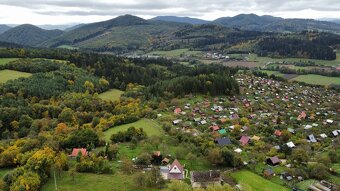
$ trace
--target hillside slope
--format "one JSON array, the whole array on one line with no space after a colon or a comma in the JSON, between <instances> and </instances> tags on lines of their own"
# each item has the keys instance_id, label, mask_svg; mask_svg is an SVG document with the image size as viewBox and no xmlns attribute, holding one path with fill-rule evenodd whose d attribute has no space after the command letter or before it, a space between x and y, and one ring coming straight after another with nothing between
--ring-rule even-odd
<instances>
[{"instance_id":1,"label":"hillside slope","mask_svg":"<svg viewBox=\"0 0 340 191\"><path fill-rule=\"evenodd\" d=\"M33 25L25 24L13 28L7 31L0 35L0 41L8 42L13 43L29 46L38 46L43 42L56 37L64 33L60 30L45 30L35 26Z\"/></svg>"}]
</instances>

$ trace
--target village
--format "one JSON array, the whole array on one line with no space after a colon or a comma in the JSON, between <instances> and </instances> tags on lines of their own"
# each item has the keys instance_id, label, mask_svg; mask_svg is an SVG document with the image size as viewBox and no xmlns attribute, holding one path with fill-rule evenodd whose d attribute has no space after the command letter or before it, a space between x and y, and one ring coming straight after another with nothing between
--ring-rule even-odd
<instances>
[{"instance_id":1,"label":"village","mask_svg":"<svg viewBox=\"0 0 340 191\"><path fill-rule=\"evenodd\" d=\"M242 96L232 97L219 97L211 98L207 96L190 96L176 102L168 112L162 112L158 114L158 121L173 119L171 122L173 127L189 136L196 137L204 136L212 147L222 148L227 147L234 151L235 155L240 157L242 164L233 169L244 168L250 169L264 177L275 182L279 181L284 185L290 185L295 188L296 184L310 177L299 171L301 161L304 165L316 163L319 159L318 155L332 150L339 153L339 140L340 130L338 113L340 109L339 105L340 99L339 93L332 91L324 91L321 87L303 86L296 83L287 83L238 73L236 77L242 89ZM209 184L222 184L222 172L227 169L223 168L219 170L191 171L191 184L194 188ZM170 173L166 179L183 179L184 175L172 176L171 173L185 173L181 164L176 159L167 169L161 167L162 172ZM309 190L335 190L335 184L339 177L329 182L325 180L308 185ZM305 153L306 158L293 155L300 155L296 151ZM328 169L332 172L336 174L335 169ZM158 160L168 161L168 158Z\"/></svg>"}]
</instances>

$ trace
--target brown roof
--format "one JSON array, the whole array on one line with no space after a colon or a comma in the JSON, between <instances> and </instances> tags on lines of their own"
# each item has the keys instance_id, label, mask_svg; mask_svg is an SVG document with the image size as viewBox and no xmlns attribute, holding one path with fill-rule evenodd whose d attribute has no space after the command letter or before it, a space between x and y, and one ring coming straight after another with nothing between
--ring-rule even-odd
<instances>
[{"instance_id":1,"label":"brown roof","mask_svg":"<svg viewBox=\"0 0 340 191\"><path fill-rule=\"evenodd\" d=\"M170 166L170 170L173 169L174 166L178 166L177 167L181 172L183 172L184 168L183 167L176 158L174 161Z\"/></svg>"},{"instance_id":2,"label":"brown roof","mask_svg":"<svg viewBox=\"0 0 340 191\"><path fill-rule=\"evenodd\" d=\"M250 139L248 136L242 136L240 140L240 141L242 144L243 145L249 144L248 143Z\"/></svg>"},{"instance_id":3,"label":"brown roof","mask_svg":"<svg viewBox=\"0 0 340 191\"><path fill-rule=\"evenodd\" d=\"M281 160L276 156L272 157L270 159L273 164L276 164L281 162Z\"/></svg>"},{"instance_id":4,"label":"brown roof","mask_svg":"<svg viewBox=\"0 0 340 191\"><path fill-rule=\"evenodd\" d=\"M192 180L195 182L211 182L220 181L220 177L221 177L220 171L203 171L201 172L197 171L193 171L191 174Z\"/></svg>"}]
</instances>

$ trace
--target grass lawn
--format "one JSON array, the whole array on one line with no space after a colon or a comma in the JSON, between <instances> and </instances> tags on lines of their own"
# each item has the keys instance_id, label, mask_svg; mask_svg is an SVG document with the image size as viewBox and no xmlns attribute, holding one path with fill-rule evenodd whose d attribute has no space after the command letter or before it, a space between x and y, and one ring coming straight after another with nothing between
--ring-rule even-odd
<instances>
[{"instance_id":1,"label":"grass lawn","mask_svg":"<svg viewBox=\"0 0 340 191\"><path fill-rule=\"evenodd\" d=\"M121 173L117 173L112 175L88 174L89 173L77 173L73 181L72 177L68 175L67 171L62 173L61 177L57 177L57 184L58 190L67 191L93 191L97 190L104 191L113 191L118 190L122 191L137 190L143 191L150 190L154 189L149 189L135 188L134 185L132 175L126 175ZM46 184L42 187L41 191L55 191L54 181L51 177Z\"/></svg>"},{"instance_id":2,"label":"grass lawn","mask_svg":"<svg viewBox=\"0 0 340 191\"><path fill-rule=\"evenodd\" d=\"M0 171L0 177L2 177L8 172L14 169L8 168L1 168Z\"/></svg>"},{"instance_id":3,"label":"grass lawn","mask_svg":"<svg viewBox=\"0 0 340 191\"><path fill-rule=\"evenodd\" d=\"M202 52L200 51L191 51L188 49L174 49L176 50L164 51L153 51L147 54L148 55L153 55L169 57L180 57L182 55L197 56L202 54Z\"/></svg>"},{"instance_id":4,"label":"grass lawn","mask_svg":"<svg viewBox=\"0 0 340 191\"><path fill-rule=\"evenodd\" d=\"M12 80L17 79L23 77L29 77L33 74L30 73L14 71L15 70L1 70L0 73L0 83L4 83L8 81L8 80Z\"/></svg>"},{"instance_id":5,"label":"grass lawn","mask_svg":"<svg viewBox=\"0 0 340 191\"><path fill-rule=\"evenodd\" d=\"M306 61L304 62L311 61L316 63L316 64L328 66L336 66L340 65L340 53L337 53L337 57L336 60L329 61L327 60L306 59L302 58L276 58L264 57L260 57L255 54L253 54L249 55L248 60L249 61L254 61L258 62L262 65L264 65L269 62L284 62L282 61L289 62L293 62Z\"/></svg>"},{"instance_id":6,"label":"grass lawn","mask_svg":"<svg viewBox=\"0 0 340 191\"><path fill-rule=\"evenodd\" d=\"M233 177L238 181L236 182L241 183L249 187L251 190L248 191L274 191L272 190L279 191L288 191L289 189L282 186L274 183L258 175L246 170L242 170L234 173L232 173L232 177Z\"/></svg>"},{"instance_id":7,"label":"grass lawn","mask_svg":"<svg viewBox=\"0 0 340 191\"><path fill-rule=\"evenodd\" d=\"M0 65L4 65L12 61L17 60L19 59L17 58L0 58Z\"/></svg>"},{"instance_id":8,"label":"grass lawn","mask_svg":"<svg viewBox=\"0 0 340 191\"><path fill-rule=\"evenodd\" d=\"M133 123L121 125L119 126L113 127L104 132L105 139L106 141L110 141L110 139L111 135L119 132L120 131L125 131L130 127L134 126L136 128L143 128L143 129L146 133L149 136L158 135L162 135L163 133L162 127L155 121L154 121L150 119L142 119L138 121Z\"/></svg>"},{"instance_id":9,"label":"grass lawn","mask_svg":"<svg viewBox=\"0 0 340 191\"><path fill-rule=\"evenodd\" d=\"M297 184L296 186L301 189L304 190L308 190L308 187L313 184L319 181L312 179L308 179L310 180L305 180L298 183Z\"/></svg>"},{"instance_id":10,"label":"grass lawn","mask_svg":"<svg viewBox=\"0 0 340 191\"><path fill-rule=\"evenodd\" d=\"M297 81L304 82L310 84L323 85L327 86L332 84L339 85L340 85L340 77L332 77L317 75L311 74L307 74L309 75L300 75L297 77L292 79L292 80Z\"/></svg>"},{"instance_id":11,"label":"grass lawn","mask_svg":"<svg viewBox=\"0 0 340 191\"><path fill-rule=\"evenodd\" d=\"M99 98L100 98L107 101L115 101L120 99L120 97L124 92L120 90L116 89L111 89L107 91L100 94L99 93Z\"/></svg>"}]
</instances>

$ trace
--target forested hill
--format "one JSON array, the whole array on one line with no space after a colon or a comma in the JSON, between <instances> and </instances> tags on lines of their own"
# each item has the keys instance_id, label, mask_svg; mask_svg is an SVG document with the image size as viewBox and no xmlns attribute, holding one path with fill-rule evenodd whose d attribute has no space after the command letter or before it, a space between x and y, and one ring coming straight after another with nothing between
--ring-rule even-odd
<instances>
[{"instance_id":1,"label":"forested hill","mask_svg":"<svg viewBox=\"0 0 340 191\"><path fill-rule=\"evenodd\" d=\"M25 24L10 29L5 32L2 34L0 34L0 41L2 41L19 44L29 46L37 46L41 44L41 43L53 38L54 38L64 33L60 30L45 30L35 26L33 25Z\"/></svg>"}]
</instances>

